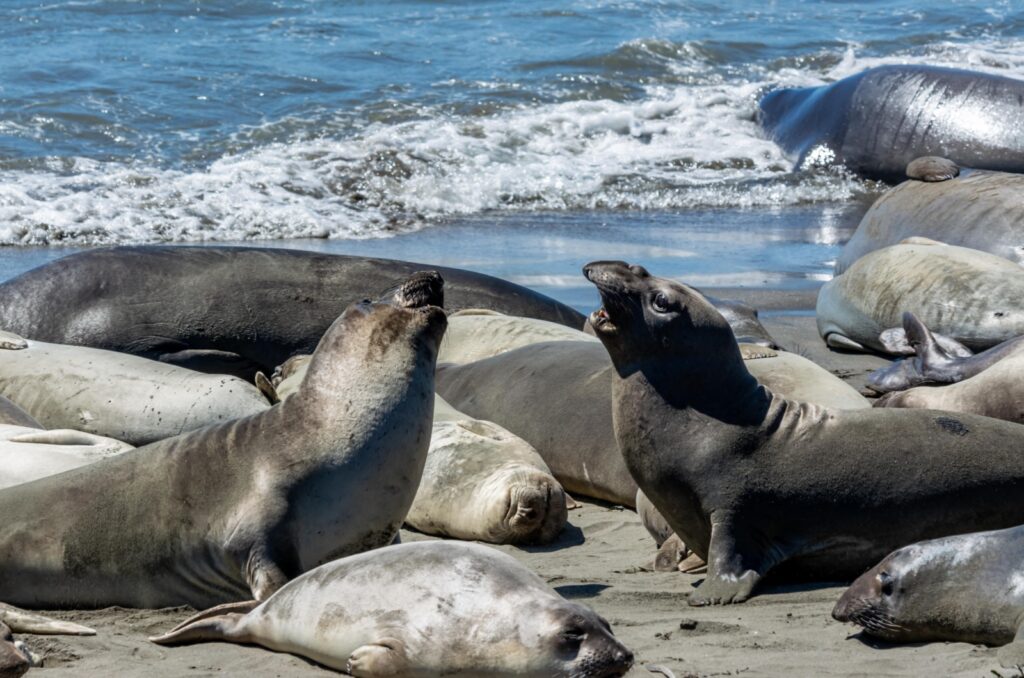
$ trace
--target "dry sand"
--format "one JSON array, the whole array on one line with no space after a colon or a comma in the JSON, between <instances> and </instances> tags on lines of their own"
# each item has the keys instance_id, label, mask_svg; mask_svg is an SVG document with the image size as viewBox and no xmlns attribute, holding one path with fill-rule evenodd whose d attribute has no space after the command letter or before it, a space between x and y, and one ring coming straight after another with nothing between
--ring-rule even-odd
<instances>
[{"instance_id":1,"label":"dry sand","mask_svg":"<svg viewBox=\"0 0 1024 678\"><path fill-rule=\"evenodd\" d=\"M844 589L838 584L768 587L745 605L691 609L686 596L703 576L653 572L646 568L654 557L654 544L632 511L585 502L581 509L570 513L570 526L554 546L527 549L500 547L541 575L564 596L590 605L609 620L617 636L637 654L637 664L629 676L648 676L642 665L655 662L673 670L678 678L686 676L1012 676L1020 673L999 668L994 649L960 643L936 643L914 646L888 646L860 636L855 627L833 621L829 612ZM45 666L28 674L40 677L123 676L154 678L185 676L245 676L249 678L336 675L299 658L250 647L216 643L166 649L147 642L147 636L165 631L193 612L186 608L154 611L117 609L53 613L57 616L88 625L100 632L96 637L21 637L37 652L45 655ZM783 346L802 354L861 387L865 374L886 362L878 357L834 353L825 348L814 330L814 318L807 315L765 317L765 323ZM427 537L403 531L406 542Z\"/></svg>"}]
</instances>

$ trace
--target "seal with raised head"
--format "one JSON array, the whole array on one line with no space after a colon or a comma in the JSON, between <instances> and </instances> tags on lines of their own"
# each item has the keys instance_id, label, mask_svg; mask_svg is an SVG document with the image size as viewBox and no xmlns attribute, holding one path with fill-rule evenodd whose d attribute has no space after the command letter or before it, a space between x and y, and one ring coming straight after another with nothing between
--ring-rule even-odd
<instances>
[{"instance_id":1,"label":"seal with raised head","mask_svg":"<svg viewBox=\"0 0 1024 678\"><path fill-rule=\"evenodd\" d=\"M605 349L597 342L558 341L534 344L464 365L440 365L437 377L438 393L461 412L478 419L492 421L523 438L538 451L554 475L568 492L633 507L637 488L626 469L619 452L611 422L612 364ZM743 344L744 357L753 375L789 396L838 407L869 407L869 403L851 387L805 358L765 347Z\"/></svg>"},{"instance_id":2,"label":"seal with raised head","mask_svg":"<svg viewBox=\"0 0 1024 678\"><path fill-rule=\"evenodd\" d=\"M269 407L267 399L252 385L235 376L206 374L137 356L101 349L24 340L24 346L17 350L0 350L0 394L17 403L45 428L78 430L139 445L157 441L212 424L221 423L261 412Z\"/></svg>"},{"instance_id":3,"label":"seal with raised head","mask_svg":"<svg viewBox=\"0 0 1024 678\"><path fill-rule=\"evenodd\" d=\"M887 65L867 70L822 87L777 89L765 95L759 103L758 121L768 136L797 161L798 169L819 164L839 165L861 175L894 183L904 180L907 164L922 156L943 156L964 167L1014 172L1024 172L1024 134L1019 123L1024 113L1024 81L966 70L917 65Z\"/></svg>"},{"instance_id":4,"label":"seal with raised head","mask_svg":"<svg viewBox=\"0 0 1024 678\"><path fill-rule=\"evenodd\" d=\"M183 434L71 471L0 491L0 600L31 607L162 607L186 604L203 607L252 598L264 600L288 580L327 561L392 543L416 493L429 444L436 354L446 323L444 311L435 305L441 298L441 278L434 272L412 277L394 303L365 302L351 306L331 327L316 349L306 378L295 396L259 414Z\"/></svg>"},{"instance_id":5,"label":"seal with raised head","mask_svg":"<svg viewBox=\"0 0 1024 678\"><path fill-rule=\"evenodd\" d=\"M920 410L836 409L784 399L756 381L746 367L726 322L706 300L686 285L650 275L644 268L620 262L595 262L584 267L585 276L596 285L604 305L589 318L614 362L613 415L616 437L629 472L685 544L708 563L708 576L689 598L694 605L745 601L769 572L802 580L833 580L856 576L896 548L915 541L970 531L1002 528L1024 523L1024 454L1024 427L985 417Z\"/></svg>"},{"instance_id":6,"label":"seal with raised head","mask_svg":"<svg viewBox=\"0 0 1024 678\"><path fill-rule=\"evenodd\" d=\"M838 256L835 267L836 275L841 274L859 258L872 251L896 244L910 237L925 237L949 244L988 252L1007 259L1019 265L1024 263L1024 203L1019 197L1024 193L1024 175L1004 172L973 171L957 178L939 182L913 180L904 182L889 190L875 201L862 218L855 232Z\"/></svg>"},{"instance_id":7,"label":"seal with raised head","mask_svg":"<svg viewBox=\"0 0 1024 678\"><path fill-rule=\"evenodd\" d=\"M905 643L952 641L1001 646L996 656L1004 667L1024 666L1024 525L1008 529L959 535L912 544L895 551L855 581L836 604L832 614L836 620L858 624L870 635L892 642Z\"/></svg>"},{"instance_id":8,"label":"seal with raised head","mask_svg":"<svg viewBox=\"0 0 1024 678\"><path fill-rule=\"evenodd\" d=\"M229 605L203 612L153 641L165 645L212 641L257 644L272 650L296 654L356 677L401 676L495 676L533 678L609 678L626 674L634 657L613 635L607 622L587 607L565 600L539 578L511 557L489 547L455 542L433 541L396 545L325 564L289 583L262 604Z\"/></svg>"},{"instance_id":9,"label":"seal with raised head","mask_svg":"<svg viewBox=\"0 0 1024 678\"><path fill-rule=\"evenodd\" d=\"M913 244L899 244L873 251L857 260L846 272L823 285L819 292L816 309L818 332L830 347L847 350L888 352L880 339L881 332L901 324L904 311L913 311L927 326L973 350L982 350L1024 333L1024 269L1008 260L986 252L917 239Z\"/></svg>"},{"instance_id":10,"label":"seal with raised head","mask_svg":"<svg viewBox=\"0 0 1024 678\"><path fill-rule=\"evenodd\" d=\"M487 308L515 315L536 317L582 329L585 318L577 311L530 289L493 277L469 271L390 260L274 248L141 246L90 250L53 261L0 284L0 327L39 341L106 348L176 363L201 371L233 374L250 380L258 369L268 373L294 354L311 353L328 327L351 303L372 298L421 270L435 269L446 279L446 307L453 311L465 308Z\"/></svg>"}]
</instances>

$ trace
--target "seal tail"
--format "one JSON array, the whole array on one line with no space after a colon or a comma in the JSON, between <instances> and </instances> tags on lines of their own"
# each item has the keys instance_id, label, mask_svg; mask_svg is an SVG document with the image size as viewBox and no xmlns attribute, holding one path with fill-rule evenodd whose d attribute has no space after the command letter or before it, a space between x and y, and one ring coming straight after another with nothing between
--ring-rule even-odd
<instances>
[{"instance_id":1,"label":"seal tail","mask_svg":"<svg viewBox=\"0 0 1024 678\"><path fill-rule=\"evenodd\" d=\"M0 603L0 624L6 624L13 632L40 635L96 635L96 631L90 628L75 623L58 620L32 613Z\"/></svg>"},{"instance_id":2,"label":"seal tail","mask_svg":"<svg viewBox=\"0 0 1024 678\"><path fill-rule=\"evenodd\" d=\"M259 605L258 601L252 600L220 605L196 614L163 635L150 637L149 641L162 645L176 645L217 640L230 640L245 642L240 631L241 623L245 616Z\"/></svg>"}]
</instances>

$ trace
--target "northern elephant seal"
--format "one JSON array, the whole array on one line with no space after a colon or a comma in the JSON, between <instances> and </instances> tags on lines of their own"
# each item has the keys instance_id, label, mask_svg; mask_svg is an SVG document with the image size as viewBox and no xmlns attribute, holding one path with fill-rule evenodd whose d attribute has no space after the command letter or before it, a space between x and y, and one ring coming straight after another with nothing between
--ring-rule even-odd
<instances>
[{"instance_id":1,"label":"northern elephant seal","mask_svg":"<svg viewBox=\"0 0 1024 678\"><path fill-rule=\"evenodd\" d=\"M181 367L115 351L26 340L22 350L0 350L0 395L10 398L47 428L74 429L139 445L168 438L190 430L247 416L268 409L269 403L254 386L235 376L204 374Z\"/></svg>"},{"instance_id":2,"label":"northern elephant seal","mask_svg":"<svg viewBox=\"0 0 1024 678\"><path fill-rule=\"evenodd\" d=\"M523 287L490 276L457 269L427 266L400 261L272 248L143 246L91 250L59 259L0 284L0 327L35 340L116 350L177 363L203 371L231 373L249 380L258 369L268 373L296 353L311 353L322 335L347 306L364 298L377 298L381 291L402 282L417 271L435 268L446 280L447 308L488 308L516 315L538 317L581 329L585 318L570 307Z\"/></svg>"},{"instance_id":3,"label":"northern elephant seal","mask_svg":"<svg viewBox=\"0 0 1024 678\"><path fill-rule=\"evenodd\" d=\"M621 262L593 262L583 272L598 289L604 306L589 317L614 362L613 417L616 437L629 472L685 544L708 563L708 576L689 598L694 605L742 602L769 571L806 581L855 577L897 547L920 540L968 531L1003 528L1024 522L1024 454L1024 427L985 417L922 410L836 409L781 398L752 377L722 316L693 289Z\"/></svg>"},{"instance_id":4,"label":"northern elephant seal","mask_svg":"<svg viewBox=\"0 0 1024 678\"><path fill-rule=\"evenodd\" d=\"M857 260L869 252L895 244L914 236L925 237L949 244L988 252L1019 264L1024 264L1024 181L1024 175L999 172L975 171L958 178L937 183L906 181L890 189L873 203L836 260L835 272L840 275Z\"/></svg>"},{"instance_id":5,"label":"northern elephant seal","mask_svg":"<svg viewBox=\"0 0 1024 678\"><path fill-rule=\"evenodd\" d=\"M132 450L132 446L120 441L74 430L44 430L28 427L0 424L0 489L32 481L93 463Z\"/></svg>"},{"instance_id":6,"label":"northern elephant seal","mask_svg":"<svg viewBox=\"0 0 1024 678\"><path fill-rule=\"evenodd\" d=\"M965 70L915 65L888 65L867 70L825 86L775 90L765 95L759 103L758 120L766 134L797 160L799 169L817 163L837 164L866 177L895 182L903 180L906 165L920 156L943 156L962 166L1011 172L1024 172L1024 132L1019 123L1024 113L1024 81Z\"/></svg>"},{"instance_id":7,"label":"northern elephant seal","mask_svg":"<svg viewBox=\"0 0 1024 678\"><path fill-rule=\"evenodd\" d=\"M187 604L202 607L252 598L262 601L288 580L329 560L391 543L416 493L429 443L436 352L446 324L444 312L432 303L441 297L441 278L434 273L413 276L399 305L366 302L353 305L331 326L314 353L309 371L297 395L259 414L183 434L85 467L0 491L0 600L31 607L88 607L101 606L158 607Z\"/></svg>"},{"instance_id":8,"label":"northern elephant seal","mask_svg":"<svg viewBox=\"0 0 1024 678\"><path fill-rule=\"evenodd\" d=\"M612 634L607 622L587 607L567 601L510 556L481 545L432 541L396 545L325 564L289 583L261 605L227 606L202 613L153 641L165 645L211 641L247 643L307 657L323 665L359 677L394 676L508 676L540 678L606 678L625 675L634 657Z\"/></svg>"},{"instance_id":9,"label":"northern elephant seal","mask_svg":"<svg viewBox=\"0 0 1024 678\"><path fill-rule=\"evenodd\" d=\"M421 483L405 520L406 524L423 533L502 544L549 543L560 533L566 524L568 500L562 487L552 475L541 457L526 441L492 422L474 419L456 410L438 396L436 401L430 447Z\"/></svg>"},{"instance_id":10,"label":"northern elephant seal","mask_svg":"<svg viewBox=\"0 0 1024 678\"><path fill-rule=\"evenodd\" d=\"M621 459L611 422L612 363L603 347L595 342L560 342L533 344L466 365L440 365L437 377L437 392L456 408L472 417L495 422L524 439L536 449L567 492L633 507L637 488ZM807 359L786 352L745 344L744 349L751 372L789 396L839 407L870 407L867 401L851 387Z\"/></svg>"},{"instance_id":11,"label":"northern elephant seal","mask_svg":"<svg viewBox=\"0 0 1024 678\"><path fill-rule=\"evenodd\" d=\"M973 249L937 244L899 244L871 252L856 261L846 272L823 285L818 296L816 312L819 333L829 346L848 350L887 350L878 338L882 331L901 324L903 312L912 311L931 329L952 338L973 350L984 349L1024 333L1024 269L1006 259Z\"/></svg>"},{"instance_id":12,"label":"northern elephant seal","mask_svg":"<svg viewBox=\"0 0 1024 678\"><path fill-rule=\"evenodd\" d=\"M496 543L547 543L558 535L566 524L568 497L536 450L523 439L493 422L475 419L456 410L439 396L435 396L434 415L429 449L420 484L405 521L408 526L428 534ZM295 356L276 371L276 393L282 400L292 395L308 370L308 356Z\"/></svg>"},{"instance_id":13,"label":"northern elephant seal","mask_svg":"<svg viewBox=\"0 0 1024 678\"><path fill-rule=\"evenodd\" d=\"M41 661L23 643L14 640L12 632L26 633L40 635L96 635L94 630L74 623L57 620L22 610L0 603L0 678L16 678L22 675L33 666L42 666Z\"/></svg>"},{"instance_id":14,"label":"northern elephant seal","mask_svg":"<svg viewBox=\"0 0 1024 678\"><path fill-rule=\"evenodd\" d=\"M1008 529L960 535L920 542L900 548L858 578L843 595L834 608L833 615L837 620L859 624L868 634L893 642L955 641L1003 646L997 656L1004 667L1024 666L1024 525Z\"/></svg>"}]
</instances>

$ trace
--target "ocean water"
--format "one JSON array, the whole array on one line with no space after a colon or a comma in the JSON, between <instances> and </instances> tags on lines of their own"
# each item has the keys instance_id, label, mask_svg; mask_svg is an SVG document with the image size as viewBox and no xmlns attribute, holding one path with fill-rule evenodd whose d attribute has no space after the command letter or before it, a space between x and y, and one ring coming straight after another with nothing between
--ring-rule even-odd
<instances>
[{"instance_id":1,"label":"ocean water","mask_svg":"<svg viewBox=\"0 0 1024 678\"><path fill-rule=\"evenodd\" d=\"M762 136L753 118L758 98L772 87L823 84L878 64L929 63L1024 77L1024 4L1016 0L769 1L583 0L328 2L317 0L8 0L0 7L0 244L60 248L150 242L271 240L350 252L361 239L374 254L438 261L467 243L498 258L485 265L504 269L511 260L525 264L508 274L539 282L567 275L568 267L538 272L526 262L544 259L542 232L558 237L614 237L601 256L632 256L613 243L693 252L680 275L712 275L698 265L702 256L737 281L827 275L836 218L878 193L881 187L830 171L792 173L792 160ZM66 249L0 255L1 278ZM710 231L721 240L750 240L746 254L705 247ZM760 266L748 266L752 253L761 252ZM671 232L692 228L693 241ZM788 232L781 246L773 227Z\"/></svg>"}]
</instances>

